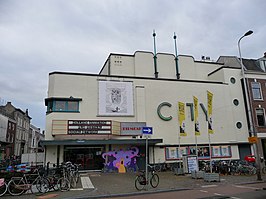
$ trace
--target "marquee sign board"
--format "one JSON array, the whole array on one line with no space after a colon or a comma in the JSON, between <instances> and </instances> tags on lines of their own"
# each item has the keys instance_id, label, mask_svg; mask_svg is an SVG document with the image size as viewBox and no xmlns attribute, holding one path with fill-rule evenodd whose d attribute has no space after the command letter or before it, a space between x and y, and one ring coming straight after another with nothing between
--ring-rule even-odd
<instances>
[{"instance_id":1,"label":"marquee sign board","mask_svg":"<svg viewBox=\"0 0 266 199\"><path fill-rule=\"evenodd\" d=\"M101 120L68 120L68 134L111 134L112 130L112 121L108 120L107 121Z\"/></svg>"}]
</instances>

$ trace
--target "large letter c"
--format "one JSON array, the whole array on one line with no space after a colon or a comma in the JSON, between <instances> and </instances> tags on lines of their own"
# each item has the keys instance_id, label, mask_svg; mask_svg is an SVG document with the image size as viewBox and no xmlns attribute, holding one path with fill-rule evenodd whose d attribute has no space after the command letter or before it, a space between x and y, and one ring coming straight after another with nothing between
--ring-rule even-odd
<instances>
[{"instance_id":1,"label":"large letter c","mask_svg":"<svg viewBox=\"0 0 266 199\"><path fill-rule=\"evenodd\" d=\"M165 121L170 121L172 118L172 116L166 117L161 114L161 109L164 105L165 106L171 107L172 105L170 103L166 102L162 102L158 107L157 109L157 113L160 118Z\"/></svg>"}]
</instances>

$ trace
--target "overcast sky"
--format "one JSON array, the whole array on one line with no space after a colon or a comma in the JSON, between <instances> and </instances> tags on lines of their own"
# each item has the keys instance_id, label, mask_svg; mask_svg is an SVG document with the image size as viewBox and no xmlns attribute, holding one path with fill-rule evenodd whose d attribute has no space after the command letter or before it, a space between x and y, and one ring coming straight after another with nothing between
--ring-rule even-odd
<instances>
[{"instance_id":1,"label":"overcast sky","mask_svg":"<svg viewBox=\"0 0 266 199\"><path fill-rule=\"evenodd\" d=\"M173 33L176 32L177 36L179 54L192 55L196 60L200 60L202 55L210 56L212 60L217 60L220 55L238 56L237 41L242 35L250 29L254 31L253 35L242 40L241 45L242 56L246 58L260 58L266 50L266 0L260 0L121 0L0 0L0 104L2 105L9 101L16 107L24 111L29 108L29 113L32 118L32 124L44 130L45 126L45 116L46 108L43 101L47 97L48 79L48 73L55 71L67 71L93 73L98 73L110 53L117 53L134 54L136 50L153 51L153 42L152 31L156 29L157 52L174 53Z\"/></svg>"}]
</instances>

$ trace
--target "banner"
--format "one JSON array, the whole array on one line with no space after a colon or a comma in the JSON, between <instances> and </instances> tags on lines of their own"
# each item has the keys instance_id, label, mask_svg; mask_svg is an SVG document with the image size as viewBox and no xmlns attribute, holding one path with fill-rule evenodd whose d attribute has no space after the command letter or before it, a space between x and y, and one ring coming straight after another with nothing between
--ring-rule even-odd
<instances>
[{"instance_id":1,"label":"banner","mask_svg":"<svg viewBox=\"0 0 266 199\"><path fill-rule=\"evenodd\" d=\"M195 119L194 117L195 125L194 123L195 127L195 135L198 136L200 135L199 125L198 116L198 98L194 96L193 95L194 107L194 115Z\"/></svg>"},{"instance_id":2,"label":"banner","mask_svg":"<svg viewBox=\"0 0 266 199\"><path fill-rule=\"evenodd\" d=\"M213 124L212 111L213 95L211 92L207 91L207 95L208 107L208 132L209 134L213 134L214 133L213 128Z\"/></svg>"},{"instance_id":3,"label":"banner","mask_svg":"<svg viewBox=\"0 0 266 199\"><path fill-rule=\"evenodd\" d=\"M187 136L186 132L185 131L185 104L181 102L178 102L179 118L180 135L181 136Z\"/></svg>"}]
</instances>

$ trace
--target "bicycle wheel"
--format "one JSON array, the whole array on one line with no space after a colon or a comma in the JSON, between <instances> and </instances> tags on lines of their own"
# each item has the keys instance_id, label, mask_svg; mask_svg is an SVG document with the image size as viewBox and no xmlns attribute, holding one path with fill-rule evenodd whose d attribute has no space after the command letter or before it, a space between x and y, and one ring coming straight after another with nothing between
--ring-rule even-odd
<instances>
[{"instance_id":1,"label":"bicycle wheel","mask_svg":"<svg viewBox=\"0 0 266 199\"><path fill-rule=\"evenodd\" d=\"M249 175L255 175L257 173L257 169L254 167L255 168L250 168L249 173Z\"/></svg>"},{"instance_id":2,"label":"bicycle wheel","mask_svg":"<svg viewBox=\"0 0 266 199\"><path fill-rule=\"evenodd\" d=\"M159 182L159 176L157 174L153 174L150 180L150 183L153 188L156 188L158 186Z\"/></svg>"},{"instance_id":3,"label":"bicycle wheel","mask_svg":"<svg viewBox=\"0 0 266 199\"><path fill-rule=\"evenodd\" d=\"M45 178L39 178L36 182L36 187L39 192L40 193L44 193L48 192L49 188L50 184L49 186L49 181Z\"/></svg>"},{"instance_id":4,"label":"bicycle wheel","mask_svg":"<svg viewBox=\"0 0 266 199\"><path fill-rule=\"evenodd\" d=\"M58 178L55 174L54 176L52 176L48 178L49 183L49 187L51 190L51 188L55 190L53 191L58 191L59 189L57 182L59 178L59 176Z\"/></svg>"},{"instance_id":5,"label":"bicycle wheel","mask_svg":"<svg viewBox=\"0 0 266 199\"><path fill-rule=\"evenodd\" d=\"M146 184L146 180L144 176L140 175L136 177L135 182L135 188L140 191L141 190L143 190Z\"/></svg>"},{"instance_id":6,"label":"bicycle wheel","mask_svg":"<svg viewBox=\"0 0 266 199\"><path fill-rule=\"evenodd\" d=\"M8 189L7 187L9 193L13 196L19 196L23 194L23 193L27 191L24 189L26 185L25 184L24 180L22 179L11 179L13 180L9 181L8 185Z\"/></svg>"},{"instance_id":7,"label":"bicycle wheel","mask_svg":"<svg viewBox=\"0 0 266 199\"><path fill-rule=\"evenodd\" d=\"M73 173L70 177L70 184L71 188L75 188L76 186L76 182L77 184L75 176Z\"/></svg>"},{"instance_id":8,"label":"bicycle wheel","mask_svg":"<svg viewBox=\"0 0 266 199\"><path fill-rule=\"evenodd\" d=\"M161 165L159 164L155 164L154 167L154 171L156 172L160 172L161 170Z\"/></svg>"},{"instance_id":9,"label":"bicycle wheel","mask_svg":"<svg viewBox=\"0 0 266 199\"><path fill-rule=\"evenodd\" d=\"M77 171L75 171L74 173L74 177L77 184L78 183L80 176L79 172Z\"/></svg>"},{"instance_id":10,"label":"bicycle wheel","mask_svg":"<svg viewBox=\"0 0 266 199\"><path fill-rule=\"evenodd\" d=\"M262 168L262 173L265 174L266 174L266 166Z\"/></svg>"},{"instance_id":11,"label":"bicycle wheel","mask_svg":"<svg viewBox=\"0 0 266 199\"><path fill-rule=\"evenodd\" d=\"M7 185L5 182L0 188L0 197L4 195L6 193L7 189Z\"/></svg>"},{"instance_id":12,"label":"bicycle wheel","mask_svg":"<svg viewBox=\"0 0 266 199\"><path fill-rule=\"evenodd\" d=\"M70 183L68 179L64 178L60 178L57 183L57 185L60 191L69 191L70 189Z\"/></svg>"}]
</instances>

